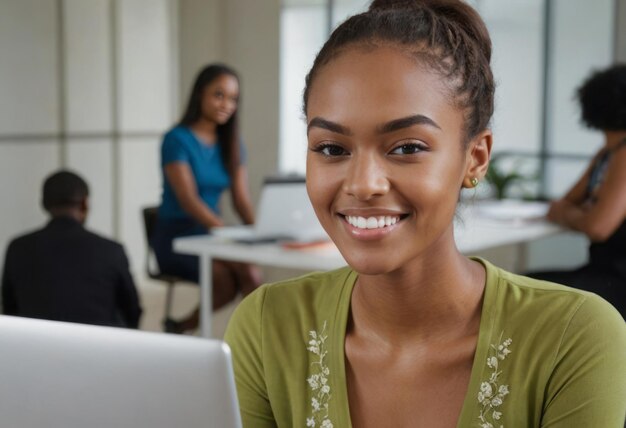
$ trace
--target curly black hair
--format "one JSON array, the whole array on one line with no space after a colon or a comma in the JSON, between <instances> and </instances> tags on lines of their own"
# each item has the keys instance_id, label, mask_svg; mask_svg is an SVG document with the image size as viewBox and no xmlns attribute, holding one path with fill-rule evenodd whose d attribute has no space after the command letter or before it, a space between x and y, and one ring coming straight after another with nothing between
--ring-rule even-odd
<instances>
[{"instance_id":1,"label":"curly black hair","mask_svg":"<svg viewBox=\"0 0 626 428\"><path fill-rule=\"evenodd\" d=\"M577 98L581 106L581 122L590 128L606 131L621 131L626 130L626 64L617 64L608 68L592 73L577 91Z\"/></svg>"},{"instance_id":2,"label":"curly black hair","mask_svg":"<svg viewBox=\"0 0 626 428\"><path fill-rule=\"evenodd\" d=\"M331 61L348 47L360 44L374 45L390 43L413 54L441 74L448 83L454 100L460 107L466 109L465 130L465 143L487 127L493 113L495 85L490 63L492 46L487 28L477 12L461 0L374 0L368 11L352 17L336 28L317 56L306 80L303 109L306 116L310 89L320 68Z\"/></svg>"}]
</instances>

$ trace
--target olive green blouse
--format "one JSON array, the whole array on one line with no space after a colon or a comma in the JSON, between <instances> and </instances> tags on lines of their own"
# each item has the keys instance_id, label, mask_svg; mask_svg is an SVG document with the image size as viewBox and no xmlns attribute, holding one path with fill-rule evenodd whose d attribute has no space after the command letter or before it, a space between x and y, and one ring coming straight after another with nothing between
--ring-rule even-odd
<instances>
[{"instance_id":1,"label":"olive green blouse","mask_svg":"<svg viewBox=\"0 0 626 428\"><path fill-rule=\"evenodd\" d=\"M476 259L486 267L487 277L477 346L469 385L457 427L586 427L623 428L626 408L626 323L615 309L597 295L508 273L480 259ZM352 290L358 274L347 267L330 272L310 274L299 278L263 286L245 299L235 311L227 330L225 339L231 347L236 381L244 428L298 427L351 428L346 380L344 346Z\"/></svg>"}]
</instances>

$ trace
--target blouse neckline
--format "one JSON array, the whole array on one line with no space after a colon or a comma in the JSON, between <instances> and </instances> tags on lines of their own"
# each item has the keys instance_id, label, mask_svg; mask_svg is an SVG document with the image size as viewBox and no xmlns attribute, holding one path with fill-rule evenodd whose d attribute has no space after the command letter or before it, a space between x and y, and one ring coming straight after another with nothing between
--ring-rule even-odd
<instances>
[{"instance_id":1,"label":"blouse neckline","mask_svg":"<svg viewBox=\"0 0 626 428\"><path fill-rule=\"evenodd\" d=\"M493 303L497 300L498 289L497 285L498 277L495 267L481 258L473 257L471 259L481 263L485 269L486 275L480 322L475 354L473 360L470 378L457 424L457 427L469 426L476 422L472 420L477 404L476 392L480 389L491 343L496 343L492 335L498 309ZM358 274L350 269L343 286L336 310L334 328L332 335L333 340L332 347L340 352L332 352L330 372L339 374L332 377L333 381L332 387L337 395L337 402L343 402L347 404L342 408L333 407L332 418L335 426L352 427L347 387L345 344L348 319L351 303L351 296Z\"/></svg>"},{"instance_id":2,"label":"blouse neckline","mask_svg":"<svg viewBox=\"0 0 626 428\"><path fill-rule=\"evenodd\" d=\"M184 127L191 136L195 142L201 146L203 148L210 149L214 149L217 145L217 139L211 142L208 142L202 139L195 133L191 127L187 126Z\"/></svg>"}]
</instances>

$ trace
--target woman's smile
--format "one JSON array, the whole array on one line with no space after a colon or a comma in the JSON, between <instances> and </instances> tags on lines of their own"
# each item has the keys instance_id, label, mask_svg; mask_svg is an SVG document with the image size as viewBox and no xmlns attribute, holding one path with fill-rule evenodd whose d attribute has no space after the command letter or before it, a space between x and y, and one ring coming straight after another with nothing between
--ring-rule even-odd
<instances>
[{"instance_id":1,"label":"woman's smile","mask_svg":"<svg viewBox=\"0 0 626 428\"><path fill-rule=\"evenodd\" d=\"M374 240L383 239L399 229L403 225L403 221L409 216L408 214L397 210L383 209L357 209L351 208L338 211L337 216L338 220L342 223L347 233L355 239L364 240Z\"/></svg>"}]
</instances>

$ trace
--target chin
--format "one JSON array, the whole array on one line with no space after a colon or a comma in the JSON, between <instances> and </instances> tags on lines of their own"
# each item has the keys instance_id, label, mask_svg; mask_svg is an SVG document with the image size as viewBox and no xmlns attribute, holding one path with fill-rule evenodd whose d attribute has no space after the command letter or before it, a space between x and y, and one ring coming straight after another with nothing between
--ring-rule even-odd
<instances>
[{"instance_id":1,"label":"chin","mask_svg":"<svg viewBox=\"0 0 626 428\"><path fill-rule=\"evenodd\" d=\"M364 275L380 275L392 272L400 268L395 262L396 260L390 260L389 258L379 254L353 254L344 254L344 257L351 268L359 274Z\"/></svg>"}]
</instances>

